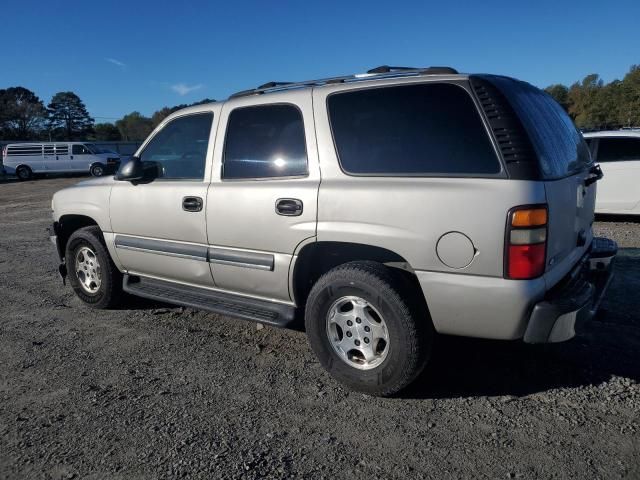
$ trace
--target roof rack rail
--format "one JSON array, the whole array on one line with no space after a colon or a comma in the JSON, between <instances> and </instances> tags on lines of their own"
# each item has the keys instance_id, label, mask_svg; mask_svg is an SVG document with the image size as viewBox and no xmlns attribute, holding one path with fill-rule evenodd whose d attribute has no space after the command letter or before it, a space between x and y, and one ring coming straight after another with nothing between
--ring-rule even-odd
<instances>
[{"instance_id":1,"label":"roof rack rail","mask_svg":"<svg viewBox=\"0 0 640 480\"><path fill-rule=\"evenodd\" d=\"M295 82L283 82L272 81L261 85L256 89L268 89L276 87L290 85Z\"/></svg>"},{"instance_id":2,"label":"roof rack rail","mask_svg":"<svg viewBox=\"0 0 640 480\"><path fill-rule=\"evenodd\" d=\"M339 83L352 82L367 80L372 79L372 77L389 78L408 76L431 75L440 74L458 74L458 71L450 67L426 67L422 68L404 67L396 67L384 65L369 70L364 74L357 74L296 82L278 82L272 81L253 89L243 90L232 94L229 98L234 98L280 91L292 89Z\"/></svg>"},{"instance_id":3,"label":"roof rack rail","mask_svg":"<svg viewBox=\"0 0 640 480\"><path fill-rule=\"evenodd\" d=\"M419 70L414 67L397 67L385 65L382 65L369 70L365 73L369 74L373 74L390 73L394 71L404 71Z\"/></svg>"}]
</instances>

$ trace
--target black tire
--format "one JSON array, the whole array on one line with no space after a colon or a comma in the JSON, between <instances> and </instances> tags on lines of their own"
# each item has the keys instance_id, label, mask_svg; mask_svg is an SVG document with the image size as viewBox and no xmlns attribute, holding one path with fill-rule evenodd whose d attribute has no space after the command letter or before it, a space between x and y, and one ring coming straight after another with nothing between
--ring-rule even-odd
<instances>
[{"instance_id":1,"label":"black tire","mask_svg":"<svg viewBox=\"0 0 640 480\"><path fill-rule=\"evenodd\" d=\"M307 300L305 316L305 327L312 348L324 368L337 380L350 389L378 396L390 396L405 388L424 370L431 352L434 334L432 325L424 299L419 298L412 284L408 282L402 273L375 262L351 262L337 267L324 274L313 287ZM327 328L329 310L336 300L351 296L356 296L366 301L383 317L389 339L387 355L380 364L368 370L363 370L353 367L337 353L332 345Z\"/></svg>"},{"instance_id":2,"label":"black tire","mask_svg":"<svg viewBox=\"0 0 640 480\"><path fill-rule=\"evenodd\" d=\"M25 181L29 180L33 178L33 173L30 167L22 165L23 166L19 166L16 170L16 175L19 181Z\"/></svg>"},{"instance_id":3,"label":"black tire","mask_svg":"<svg viewBox=\"0 0 640 480\"><path fill-rule=\"evenodd\" d=\"M102 233L98 226L89 226L77 230L72 234L67 243L65 255L65 261L70 283L77 296L90 307L102 309L116 307L122 300L122 275L113 262L106 247ZM76 270L77 253L86 246L94 253L100 267L98 274L100 284L96 292L90 292L83 286Z\"/></svg>"},{"instance_id":4,"label":"black tire","mask_svg":"<svg viewBox=\"0 0 640 480\"><path fill-rule=\"evenodd\" d=\"M92 176L96 177L100 177L104 175L105 175L105 171L106 169L104 165L100 164L96 164L91 167L90 172Z\"/></svg>"}]
</instances>

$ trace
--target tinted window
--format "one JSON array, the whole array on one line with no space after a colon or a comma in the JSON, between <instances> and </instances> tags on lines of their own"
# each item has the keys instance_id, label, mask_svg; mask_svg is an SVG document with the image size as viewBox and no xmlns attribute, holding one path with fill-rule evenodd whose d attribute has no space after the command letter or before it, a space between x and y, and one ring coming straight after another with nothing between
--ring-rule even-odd
<instances>
[{"instance_id":1,"label":"tinted window","mask_svg":"<svg viewBox=\"0 0 640 480\"><path fill-rule=\"evenodd\" d=\"M332 129L341 165L347 173L362 174L422 175L437 174L494 174L500 172L500 165L481 119L469 94L459 86L448 84L423 84L361 90L330 95L328 105Z\"/></svg>"},{"instance_id":2,"label":"tinted window","mask_svg":"<svg viewBox=\"0 0 640 480\"><path fill-rule=\"evenodd\" d=\"M85 146L83 145L79 145L76 144L72 145L72 154L75 155L82 155L91 154L90 150Z\"/></svg>"},{"instance_id":3,"label":"tinted window","mask_svg":"<svg viewBox=\"0 0 640 480\"><path fill-rule=\"evenodd\" d=\"M56 144L55 147L55 154L58 155L68 155L69 153L68 144Z\"/></svg>"},{"instance_id":4,"label":"tinted window","mask_svg":"<svg viewBox=\"0 0 640 480\"><path fill-rule=\"evenodd\" d=\"M159 177L169 179L204 179L206 156L213 117L213 113L203 113L179 117L166 124L151 140L140 155L142 161L155 162L159 165Z\"/></svg>"},{"instance_id":5,"label":"tinted window","mask_svg":"<svg viewBox=\"0 0 640 480\"><path fill-rule=\"evenodd\" d=\"M42 155L42 145L15 145L7 147L7 156L23 156Z\"/></svg>"},{"instance_id":6,"label":"tinted window","mask_svg":"<svg viewBox=\"0 0 640 480\"><path fill-rule=\"evenodd\" d=\"M632 138L600 138L598 148L598 162L640 160L640 139Z\"/></svg>"},{"instance_id":7,"label":"tinted window","mask_svg":"<svg viewBox=\"0 0 640 480\"><path fill-rule=\"evenodd\" d=\"M299 109L291 105L265 105L235 109L231 112L228 124L225 145L223 172L223 178L229 179L248 178L262 178L307 175L307 160L303 119Z\"/></svg>"},{"instance_id":8,"label":"tinted window","mask_svg":"<svg viewBox=\"0 0 640 480\"><path fill-rule=\"evenodd\" d=\"M524 82L505 77L486 76L488 80L501 90L520 119L531 140L540 164L545 179L561 178L575 173L584 168L592 162L588 146L568 115L560 105L548 94Z\"/></svg>"}]
</instances>

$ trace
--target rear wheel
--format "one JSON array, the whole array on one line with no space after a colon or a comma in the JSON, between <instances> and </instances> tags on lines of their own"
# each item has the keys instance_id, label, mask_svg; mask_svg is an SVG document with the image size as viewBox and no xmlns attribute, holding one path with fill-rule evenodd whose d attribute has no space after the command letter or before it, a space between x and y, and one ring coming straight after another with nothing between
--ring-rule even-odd
<instances>
[{"instance_id":1,"label":"rear wheel","mask_svg":"<svg viewBox=\"0 0 640 480\"><path fill-rule=\"evenodd\" d=\"M16 170L16 175L19 180L22 181L31 180L29 179L33 178L33 173L31 169L27 166L19 166Z\"/></svg>"},{"instance_id":2,"label":"rear wheel","mask_svg":"<svg viewBox=\"0 0 640 480\"><path fill-rule=\"evenodd\" d=\"M66 265L70 283L76 294L84 303L95 308L108 308L116 306L120 303L122 295L122 275L113 262L106 248L101 231L96 225L79 229L72 234L67 244L65 256Z\"/></svg>"},{"instance_id":3,"label":"rear wheel","mask_svg":"<svg viewBox=\"0 0 640 480\"><path fill-rule=\"evenodd\" d=\"M99 177L103 176L105 172L105 170L104 166L100 164L96 164L91 167L90 172L92 176Z\"/></svg>"},{"instance_id":4,"label":"rear wheel","mask_svg":"<svg viewBox=\"0 0 640 480\"><path fill-rule=\"evenodd\" d=\"M322 276L314 286L308 298L305 316L306 331L312 348L323 366L331 375L348 388L374 395L387 396L396 393L408 385L422 372L429 358L433 336L433 330L424 301L420 303L402 277L394 270L373 262L352 262L337 267Z\"/></svg>"}]
</instances>

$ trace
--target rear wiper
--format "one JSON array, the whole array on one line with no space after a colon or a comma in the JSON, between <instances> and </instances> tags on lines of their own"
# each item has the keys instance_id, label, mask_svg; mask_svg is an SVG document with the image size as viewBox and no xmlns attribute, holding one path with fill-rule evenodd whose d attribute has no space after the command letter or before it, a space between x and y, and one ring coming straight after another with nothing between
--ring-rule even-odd
<instances>
[{"instance_id":1,"label":"rear wiper","mask_svg":"<svg viewBox=\"0 0 640 480\"><path fill-rule=\"evenodd\" d=\"M603 178L604 175L600 167L600 165L596 164L590 168L589 173L592 175L584 180L585 187L588 187L599 180Z\"/></svg>"}]
</instances>

